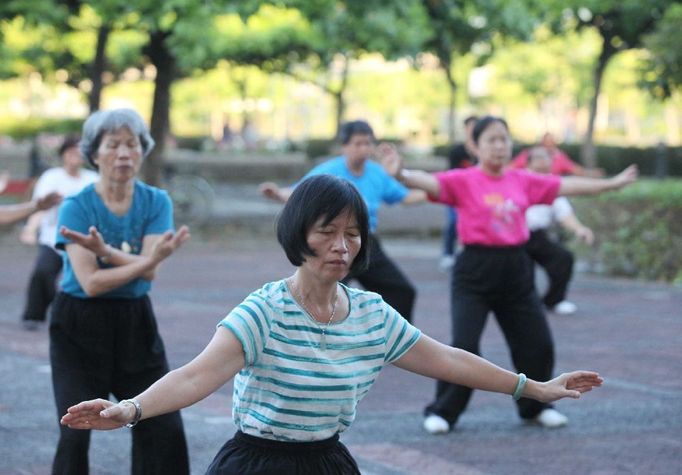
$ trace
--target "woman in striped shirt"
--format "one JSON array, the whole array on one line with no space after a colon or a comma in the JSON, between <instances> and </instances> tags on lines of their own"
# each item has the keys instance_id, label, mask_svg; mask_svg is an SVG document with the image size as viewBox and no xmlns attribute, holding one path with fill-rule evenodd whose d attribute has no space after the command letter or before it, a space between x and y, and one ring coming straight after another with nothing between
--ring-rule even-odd
<instances>
[{"instance_id":1,"label":"woman in striped shirt","mask_svg":"<svg viewBox=\"0 0 682 475\"><path fill-rule=\"evenodd\" d=\"M135 398L115 404L101 399L83 402L70 408L61 423L75 429L113 429L191 405L202 399L234 377L233 416L239 432L222 447L207 473L359 474L357 465L339 438L355 418L357 404L369 390L383 367L390 363L419 374L467 385L475 388L550 401L565 397L577 397L603 382L597 373L582 371L564 374L549 382L540 383L506 371L473 354L443 345L422 334L374 293L353 289L339 283L349 272L362 269L367 261L368 216L364 201L352 184L336 177L321 175L304 180L295 190L282 211L277 228L278 240L297 271L290 277L267 284L252 293L220 322L213 338L203 352L188 364L169 373Z\"/></svg>"}]
</instances>

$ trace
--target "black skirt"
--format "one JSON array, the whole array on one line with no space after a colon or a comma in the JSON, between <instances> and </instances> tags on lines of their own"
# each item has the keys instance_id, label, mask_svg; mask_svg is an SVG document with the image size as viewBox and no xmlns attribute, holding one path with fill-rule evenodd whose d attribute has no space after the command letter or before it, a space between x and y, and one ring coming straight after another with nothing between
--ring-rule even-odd
<instances>
[{"instance_id":1,"label":"black skirt","mask_svg":"<svg viewBox=\"0 0 682 475\"><path fill-rule=\"evenodd\" d=\"M355 475L360 474L358 466L346 447L340 442L338 434L331 438L325 440L312 442L289 442L277 441L251 436L239 431L222 447L207 470L207 474L216 475L290 475Z\"/></svg>"}]
</instances>

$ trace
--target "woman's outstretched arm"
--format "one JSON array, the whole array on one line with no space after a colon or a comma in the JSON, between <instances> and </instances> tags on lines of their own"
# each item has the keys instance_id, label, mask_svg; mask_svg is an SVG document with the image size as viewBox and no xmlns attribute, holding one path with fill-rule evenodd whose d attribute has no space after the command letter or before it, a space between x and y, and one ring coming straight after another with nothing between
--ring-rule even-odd
<instances>
[{"instance_id":1,"label":"woman's outstretched arm","mask_svg":"<svg viewBox=\"0 0 682 475\"><path fill-rule=\"evenodd\" d=\"M442 344L423 334L416 344L394 364L400 368L436 379L477 389L508 394L514 394L520 376L469 352ZM589 371L577 371L563 374L547 382L538 382L528 378L521 396L545 402L551 402L565 397L579 398L581 394L601 385L603 380L597 373Z\"/></svg>"},{"instance_id":2,"label":"woman's outstretched arm","mask_svg":"<svg viewBox=\"0 0 682 475\"><path fill-rule=\"evenodd\" d=\"M168 373L135 398L141 408L141 420L178 410L196 403L214 392L232 378L245 364L242 345L232 332L220 326L204 350L189 363ZM61 424L76 429L92 429L107 430L121 427L133 420L135 415L135 405L121 402L116 404L103 398L82 402L71 407L61 420Z\"/></svg>"}]
</instances>

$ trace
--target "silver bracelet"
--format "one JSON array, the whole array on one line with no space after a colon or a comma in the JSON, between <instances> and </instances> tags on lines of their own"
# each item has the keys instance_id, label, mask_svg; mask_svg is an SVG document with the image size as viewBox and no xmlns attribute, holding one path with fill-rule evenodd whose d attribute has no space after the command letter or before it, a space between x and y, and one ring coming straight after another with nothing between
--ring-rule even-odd
<instances>
[{"instance_id":1,"label":"silver bracelet","mask_svg":"<svg viewBox=\"0 0 682 475\"><path fill-rule=\"evenodd\" d=\"M120 405L125 403L133 405L135 408L135 413L133 418L131 422L127 423L125 426L129 428L133 428L140 420L142 416L142 409L140 404L137 400L133 398L134 399L130 399L120 400Z\"/></svg>"}]
</instances>

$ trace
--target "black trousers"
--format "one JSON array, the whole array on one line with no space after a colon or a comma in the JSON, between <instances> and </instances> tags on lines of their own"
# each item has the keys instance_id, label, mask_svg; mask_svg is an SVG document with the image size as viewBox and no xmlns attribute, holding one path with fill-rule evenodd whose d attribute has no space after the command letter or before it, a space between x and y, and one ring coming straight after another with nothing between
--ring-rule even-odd
<instances>
[{"instance_id":1,"label":"black trousers","mask_svg":"<svg viewBox=\"0 0 682 475\"><path fill-rule=\"evenodd\" d=\"M526 246L527 251L534 262L540 265L547 273L549 284L547 291L542 298L543 303L550 308L565 300L569 284L572 277L574 260L573 255L568 249L559 242L552 240L544 229L531 232L529 241Z\"/></svg>"},{"instance_id":2,"label":"black trousers","mask_svg":"<svg viewBox=\"0 0 682 475\"><path fill-rule=\"evenodd\" d=\"M118 400L134 397L169 371L163 343L158 332L150 300L147 296L136 299L78 299L60 292L54 301L50 324L50 355L55 402L59 419L66 412L67 408L81 401L97 398L108 399L111 393ZM182 422L179 412L143 420L132 429L132 473L141 475L156 474L174 474L185 475L189 473L188 455ZM60 425L60 436L52 469L53 474L76 475L89 473L88 453L91 431L71 429Z\"/></svg>"},{"instance_id":3,"label":"black trousers","mask_svg":"<svg viewBox=\"0 0 682 475\"><path fill-rule=\"evenodd\" d=\"M62 268L62 257L51 247L42 244L38 246L38 253L32 273L29 282L25 309L21 319L28 321L46 321L47 310L54 298L56 293L56 281Z\"/></svg>"},{"instance_id":4,"label":"black trousers","mask_svg":"<svg viewBox=\"0 0 682 475\"><path fill-rule=\"evenodd\" d=\"M329 439L312 442L284 442L264 439L245 434L240 431L220 449L207 471L207 475L359 475L360 471L355 461L344 444L340 443L338 434Z\"/></svg>"},{"instance_id":5,"label":"black trousers","mask_svg":"<svg viewBox=\"0 0 682 475\"><path fill-rule=\"evenodd\" d=\"M378 293L390 305L408 321L412 322L413 309L417 290L392 260L386 255L381 246L380 240L374 235L370 235L369 242L369 266L364 272L350 276L343 281L346 282L355 278L366 290Z\"/></svg>"},{"instance_id":6,"label":"black trousers","mask_svg":"<svg viewBox=\"0 0 682 475\"><path fill-rule=\"evenodd\" d=\"M553 342L543 309L534 288L533 265L523 246L508 248L492 248L467 246L458 257L453 269L451 293L452 346L480 355L480 341L489 312L493 312L509 346L513 364L518 372L522 372L534 380L545 381L551 379L554 362L554 351ZM437 385L436 398L425 410L425 414L437 414L453 425L467 406L472 393L471 388L439 381ZM549 405L522 397L517 403L519 415L523 418L533 418Z\"/></svg>"}]
</instances>

